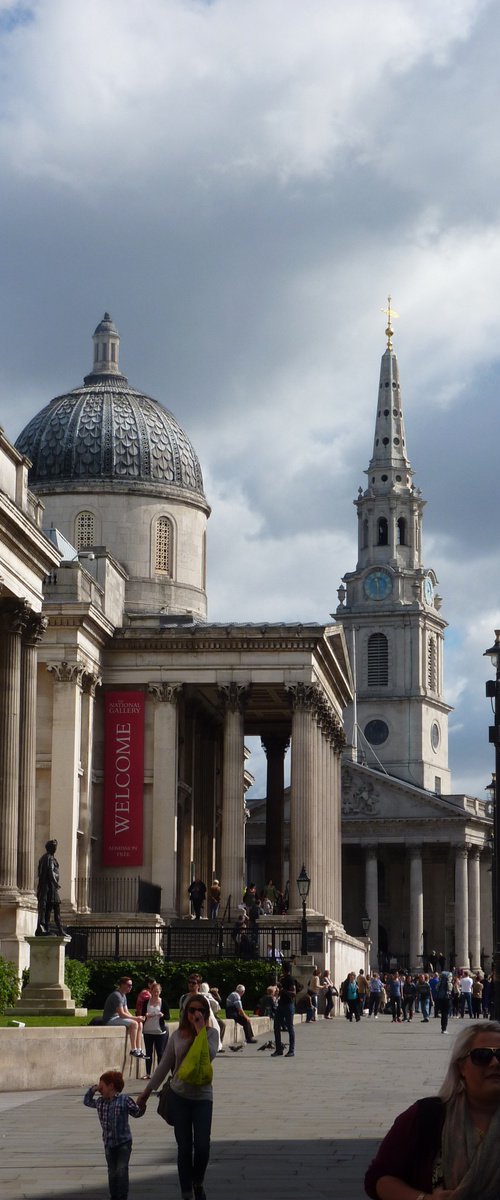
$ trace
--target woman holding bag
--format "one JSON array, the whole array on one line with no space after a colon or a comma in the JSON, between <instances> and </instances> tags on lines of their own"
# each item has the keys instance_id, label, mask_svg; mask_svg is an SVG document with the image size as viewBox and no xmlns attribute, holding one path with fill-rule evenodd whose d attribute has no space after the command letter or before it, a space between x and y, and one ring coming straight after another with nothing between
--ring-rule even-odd
<instances>
[{"instance_id":1,"label":"woman holding bag","mask_svg":"<svg viewBox=\"0 0 500 1200\"><path fill-rule=\"evenodd\" d=\"M184 1006L178 1030L171 1035L161 1060L143 1092L137 1098L137 1103L144 1107L151 1093L163 1083L169 1071L172 1072L170 1102L175 1136L178 1149L178 1169L182 1200L203 1200L207 1200L203 1184L209 1157L213 1101L211 1060L217 1055L219 1032L209 1028L210 1005L204 996L197 994L190 997Z\"/></svg>"}]
</instances>

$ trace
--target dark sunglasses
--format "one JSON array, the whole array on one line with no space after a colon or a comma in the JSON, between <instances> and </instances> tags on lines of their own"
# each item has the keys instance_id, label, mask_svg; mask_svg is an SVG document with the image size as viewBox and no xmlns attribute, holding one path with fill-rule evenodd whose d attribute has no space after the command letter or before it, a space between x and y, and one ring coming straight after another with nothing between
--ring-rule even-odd
<instances>
[{"instance_id":1,"label":"dark sunglasses","mask_svg":"<svg viewBox=\"0 0 500 1200\"><path fill-rule=\"evenodd\" d=\"M495 1058L500 1065L500 1047L496 1048L482 1047L470 1050L465 1057L469 1056L473 1065L478 1066L489 1066L495 1056Z\"/></svg>"},{"instance_id":2,"label":"dark sunglasses","mask_svg":"<svg viewBox=\"0 0 500 1200\"><path fill-rule=\"evenodd\" d=\"M200 1013L205 1016L204 1010L198 1007L189 1007L187 1011L189 1012L187 1013Z\"/></svg>"}]
</instances>

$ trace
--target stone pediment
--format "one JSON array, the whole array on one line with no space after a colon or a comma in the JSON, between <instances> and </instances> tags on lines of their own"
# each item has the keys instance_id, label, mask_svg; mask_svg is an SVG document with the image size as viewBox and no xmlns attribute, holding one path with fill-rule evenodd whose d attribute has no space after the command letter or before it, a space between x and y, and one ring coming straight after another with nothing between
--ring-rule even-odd
<instances>
[{"instance_id":1,"label":"stone pediment","mask_svg":"<svg viewBox=\"0 0 500 1200\"><path fill-rule=\"evenodd\" d=\"M388 775L365 768L353 763L345 763L342 768L342 819L396 820L405 820L412 821L425 819L436 820L456 819L462 815L455 805L446 800Z\"/></svg>"}]
</instances>

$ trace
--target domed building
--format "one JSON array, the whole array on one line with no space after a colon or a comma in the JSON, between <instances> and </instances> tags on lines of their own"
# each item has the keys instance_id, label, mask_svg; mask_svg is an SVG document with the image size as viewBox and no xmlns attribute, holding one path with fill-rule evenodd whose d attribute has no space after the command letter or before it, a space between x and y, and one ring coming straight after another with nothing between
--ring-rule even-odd
<instances>
[{"instance_id":1,"label":"domed building","mask_svg":"<svg viewBox=\"0 0 500 1200\"><path fill-rule=\"evenodd\" d=\"M245 882L245 737L260 735L268 763L265 872L282 890L289 879L292 924L301 910L296 881L304 864L310 874L309 923L316 958L341 977L347 962L366 966L366 946L346 934L341 923L340 762L343 743L342 711L352 698L352 680L343 629L329 625L208 623L205 579L208 508L198 456L176 418L161 404L130 385L119 369L119 334L107 312L93 334L93 367L81 386L55 398L32 419L17 439L17 457L29 465L29 487L44 511L44 532L61 559L44 581L43 611L47 628L38 650L37 694L35 858L50 837L58 840L62 907L66 925L84 932L87 954L114 955L114 935L102 927L154 928L147 944L125 931L121 954L165 948L190 913L188 888L194 876L222 881L221 915L233 920ZM289 847L284 857L284 765L289 746L291 762ZM220 930L213 924L196 953L220 953ZM282 935L291 951L300 951L300 926L290 932ZM17 900L34 917L33 896Z\"/></svg>"},{"instance_id":2,"label":"domed building","mask_svg":"<svg viewBox=\"0 0 500 1200\"><path fill-rule=\"evenodd\" d=\"M119 370L119 334L107 312L93 334L94 362L82 386L55 398L30 421L17 440L16 448L32 461L28 482L45 504L46 518L79 551L105 544L127 572L125 602L130 611L190 612L197 617L206 618L206 524L210 509L205 498L201 468L192 445L173 415L156 401L131 386Z\"/></svg>"}]
</instances>

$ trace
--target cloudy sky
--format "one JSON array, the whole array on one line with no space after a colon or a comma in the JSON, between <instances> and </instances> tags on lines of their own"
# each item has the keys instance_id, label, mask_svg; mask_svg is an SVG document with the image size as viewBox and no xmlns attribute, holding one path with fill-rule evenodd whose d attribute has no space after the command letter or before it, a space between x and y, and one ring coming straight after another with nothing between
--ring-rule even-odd
<instances>
[{"instance_id":1,"label":"cloudy sky","mask_svg":"<svg viewBox=\"0 0 500 1200\"><path fill-rule=\"evenodd\" d=\"M450 757L455 789L483 794L493 766L483 682L492 669L482 656L500 622L499 557L495 540L499 516L500 254L500 4L492 0L200 0L0 0L0 151L1 165L0 422L13 441L27 420L54 395L78 384L91 364L91 333L108 308L122 335L121 366L131 381L169 406L189 433L201 458L210 503L209 592L211 619L328 620L342 574L356 565L356 518L352 503L371 455L387 293L400 314L395 339L402 379L408 446L417 484L425 495L424 563L437 571L447 621L446 692L455 709L450 722Z\"/></svg>"}]
</instances>

